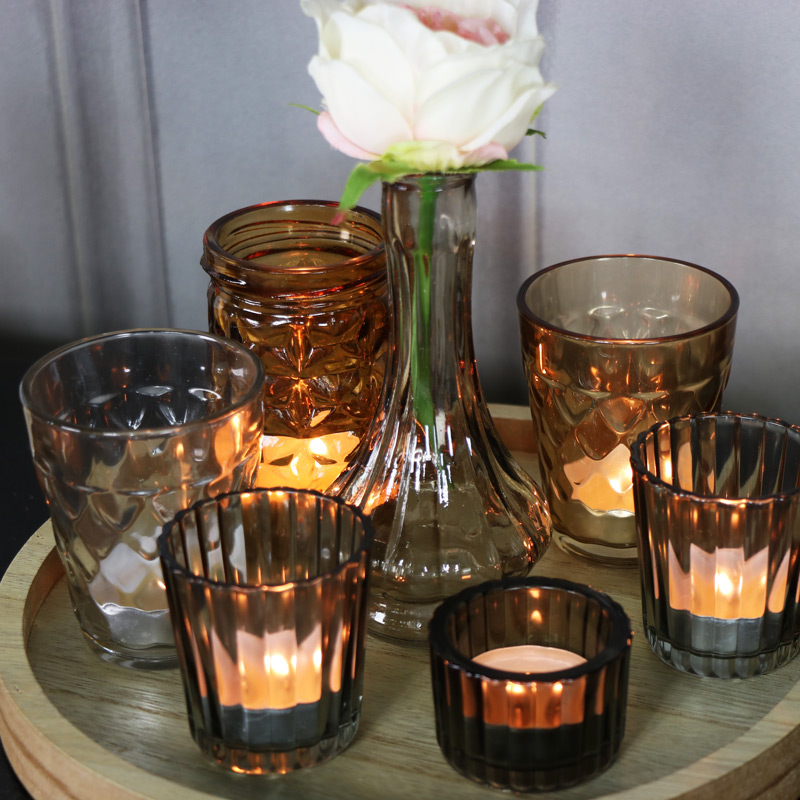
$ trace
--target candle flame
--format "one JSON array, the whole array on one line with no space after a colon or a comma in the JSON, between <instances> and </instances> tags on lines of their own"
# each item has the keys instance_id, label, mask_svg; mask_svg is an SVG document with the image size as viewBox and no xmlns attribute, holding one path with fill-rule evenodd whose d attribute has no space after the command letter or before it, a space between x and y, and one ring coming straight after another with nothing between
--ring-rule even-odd
<instances>
[{"instance_id":1,"label":"candle flame","mask_svg":"<svg viewBox=\"0 0 800 800\"><path fill-rule=\"evenodd\" d=\"M268 670L280 676L288 676L290 673L290 663L283 655L277 654L268 655L266 659ZM296 657L292 656L290 660L292 669L296 667Z\"/></svg>"},{"instance_id":2,"label":"candle flame","mask_svg":"<svg viewBox=\"0 0 800 800\"><path fill-rule=\"evenodd\" d=\"M783 610L786 600L789 554L785 553L770 584L770 548L765 548L745 558L744 548L718 548L709 554L695 544L690 544L688 572L684 571L670 541L668 545L667 566L669 589L668 594L670 606L677 610L684 610L696 615L727 619L752 619L762 617L766 610L777 613Z\"/></svg>"},{"instance_id":3,"label":"candle flame","mask_svg":"<svg viewBox=\"0 0 800 800\"><path fill-rule=\"evenodd\" d=\"M328 449L325 443L319 438L315 438L310 441L309 445L309 449L313 454L324 456L328 454Z\"/></svg>"},{"instance_id":4,"label":"candle flame","mask_svg":"<svg viewBox=\"0 0 800 800\"><path fill-rule=\"evenodd\" d=\"M732 596L734 592L741 589L741 576L736 586L734 586L734 582L726 572L722 571L717 571L715 574L715 590L728 597Z\"/></svg>"}]
</instances>

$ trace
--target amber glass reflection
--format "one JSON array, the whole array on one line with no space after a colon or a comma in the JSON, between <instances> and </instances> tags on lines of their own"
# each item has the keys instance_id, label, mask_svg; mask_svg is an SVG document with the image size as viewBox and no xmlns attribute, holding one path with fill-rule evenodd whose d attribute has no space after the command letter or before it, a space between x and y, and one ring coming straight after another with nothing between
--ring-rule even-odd
<instances>
[{"instance_id":1,"label":"amber glass reflection","mask_svg":"<svg viewBox=\"0 0 800 800\"><path fill-rule=\"evenodd\" d=\"M228 495L193 507L166 527L159 546L183 678L191 731L200 748L218 763L234 771L252 773L286 773L330 759L351 743L359 725L362 696L369 560L372 532L369 519L340 500L309 491L256 490Z\"/></svg>"},{"instance_id":2,"label":"amber glass reflection","mask_svg":"<svg viewBox=\"0 0 800 800\"><path fill-rule=\"evenodd\" d=\"M718 410L730 368L739 295L728 281L703 268L679 261L641 256L604 256L562 263L534 275L523 284L518 294L523 360L528 381L531 410L538 437L540 463L555 527L554 538L566 550L606 561L636 561L636 537L629 448L637 435L654 423L678 415Z\"/></svg>"},{"instance_id":3,"label":"amber glass reflection","mask_svg":"<svg viewBox=\"0 0 800 800\"><path fill-rule=\"evenodd\" d=\"M377 409L385 371L388 342L387 284L380 220L373 212L358 208L348 212L342 224L333 224L337 204L317 201L280 201L237 210L215 222L205 234L202 264L211 277L208 293L210 330L245 344L260 357L266 374L262 461L257 479L257 486L285 486L326 491L352 463Z\"/></svg>"},{"instance_id":4,"label":"amber glass reflection","mask_svg":"<svg viewBox=\"0 0 800 800\"><path fill-rule=\"evenodd\" d=\"M797 596L800 571L800 428L754 415L720 414L679 418L654 426L639 437L632 448L645 632L653 650L661 659L680 670L704 676L744 678L770 670L792 659L800 648L800 609Z\"/></svg>"},{"instance_id":5,"label":"amber glass reflection","mask_svg":"<svg viewBox=\"0 0 800 800\"><path fill-rule=\"evenodd\" d=\"M490 582L472 587L445 601L435 613L429 633L437 739L445 757L454 768L475 781L514 791L547 791L567 787L591 777L611 765L622 742L625 726L630 649L632 641L630 622L622 608L608 596L573 582L548 578L525 578ZM576 666L533 675L487 667L473 659L496 648L527 645L566 650L587 660Z\"/></svg>"}]
</instances>

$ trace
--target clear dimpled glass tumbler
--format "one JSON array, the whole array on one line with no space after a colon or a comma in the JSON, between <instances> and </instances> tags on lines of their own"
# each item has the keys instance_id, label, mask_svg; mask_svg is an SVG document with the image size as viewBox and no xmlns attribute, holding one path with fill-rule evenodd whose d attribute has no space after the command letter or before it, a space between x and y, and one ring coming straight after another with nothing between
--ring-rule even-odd
<instances>
[{"instance_id":1,"label":"clear dimpled glass tumbler","mask_svg":"<svg viewBox=\"0 0 800 800\"><path fill-rule=\"evenodd\" d=\"M66 571L73 607L88 644L106 660L136 668L175 667L177 660L156 543L162 528L178 511L205 497L251 485L258 463L263 375L259 361L239 344L209 334L172 330L137 330L112 333L72 343L43 357L24 375L20 390L36 469L48 501L57 547Z\"/></svg>"}]
</instances>

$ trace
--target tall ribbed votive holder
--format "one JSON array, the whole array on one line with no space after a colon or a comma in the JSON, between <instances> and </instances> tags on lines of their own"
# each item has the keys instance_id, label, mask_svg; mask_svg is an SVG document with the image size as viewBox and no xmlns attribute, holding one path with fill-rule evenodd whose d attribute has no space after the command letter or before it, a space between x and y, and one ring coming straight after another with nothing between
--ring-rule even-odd
<instances>
[{"instance_id":1,"label":"tall ribbed votive holder","mask_svg":"<svg viewBox=\"0 0 800 800\"><path fill-rule=\"evenodd\" d=\"M800 606L798 602L800 567L800 428L778 420L739 414L707 414L678 418L652 426L635 441L632 454L645 632L654 654L677 669L702 676L742 678L764 673L789 661L800 650Z\"/></svg>"},{"instance_id":2,"label":"tall ribbed votive holder","mask_svg":"<svg viewBox=\"0 0 800 800\"><path fill-rule=\"evenodd\" d=\"M301 490L257 490L226 495L197 505L177 517L158 540L193 738L203 751L221 765L242 773L287 773L328 760L350 745L359 725L362 696L370 544L374 535L368 517L340 500Z\"/></svg>"}]
</instances>

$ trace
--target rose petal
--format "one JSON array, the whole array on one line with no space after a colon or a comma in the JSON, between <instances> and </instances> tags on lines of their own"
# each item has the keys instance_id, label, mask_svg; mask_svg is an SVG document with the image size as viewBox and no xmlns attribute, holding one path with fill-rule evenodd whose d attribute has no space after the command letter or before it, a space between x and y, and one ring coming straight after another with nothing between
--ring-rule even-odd
<instances>
[{"instance_id":1,"label":"rose petal","mask_svg":"<svg viewBox=\"0 0 800 800\"><path fill-rule=\"evenodd\" d=\"M325 100L327 108L342 135L358 147L369 152L382 154L392 142L414 139L411 128L399 110L353 68L339 61L323 61L315 56L309 64L309 70Z\"/></svg>"},{"instance_id":2,"label":"rose petal","mask_svg":"<svg viewBox=\"0 0 800 800\"><path fill-rule=\"evenodd\" d=\"M449 51L435 32L431 31L421 23L414 12L408 9L383 4L367 6L358 16L363 19L383 28L389 32L397 44L403 51L416 76L420 75L432 65L446 58ZM373 69L383 69L381 59L371 65Z\"/></svg>"},{"instance_id":3,"label":"rose petal","mask_svg":"<svg viewBox=\"0 0 800 800\"><path fill-rule=\"evenodd\" d=\"M517 105L509 109L504 118L498 119L494 125L489 126L480 138L468 143L467 147L477 145L487 136L491 136L493 141L506 143L506 148L510 150L517 146L525 137L536 109L549 97L555 94L556 88L553 84L549 83L540 89L534 89L528 97L520 97Z\"/></svg>"},{"instance_id":4,"label":"rose petal","mask_svg":"<svg viewBox=\"0 0 800 800\"><path fill-rule=\"evenodd\" d=\"M439 139L453 141L460 146L477 140L476 147L497 138L486 134L487 130L495 130L506 125L508 109L515 105L520 95L527 93L528 79L536 71L515 66L508 66L504 69L483 70L466 74L446 85L439 91L426 98L418 110L414 124L415 138L435 140ZM509 150L518 142L500 141ZM529 121L529 117L522 122L523 126Z\"/></svg>"},{"instance_id":5,"label":"rose petal","mask_svg":"<svg viewBox=\"0 0 800 800\"><path fill-rule=\"evenodd\" d=\"M508 158L508 153L506 149L497 143L493 142L464 153L463 166L475 166L487 164L497 160L504 160Z\"/></svg>"},{"instance_id":6,"label":"rose petal","mask_svg":"<svg viewBox=\"0 0 800 800\"><path fill-rule=\"evenodd\" d=\"M518 77L513 78L523 88L544 82L538 70L538 63L542 50L542 43L540 39L525 43L516 42L500 47L487 48L468 43L470 47L457 54L452 54L429 68L418 80L417 94L419 105L424 104L433 96L459 82L467 79L471 76L490 72L515 71L515 76L527 73L527 78L522 80Z\"/></svg>"},{"instance_id":7,"label":"rose petal","mask_svg":"<svg viewBox=\"0 0 800 800\"><path fill-rule=\"evenodd\" d=\"M505 113L493 120L478 137L463 145L463 149L471 149L485 146L488 142L495 142L501 144L508 150L513 149L525 136L535 110L549 97L555 92L555 87L549 85L542 87L535 87L519 95Z\"/></svg>"},{"instance_id":8,"label":"rose petal","mask_svg":"<svg viewBox=\"0 0 800 800\"><path fill-rule=\"evenodd\" d=\"M482 19L494 19L511 37L517 33L518 6L534 5L534 18L537 0L390 0L390 2L400 2L414 8L438 8L444 11L454 13L463 18Z\"/></svg>"},{"instance_id":9,"label":"rose petal","mask_svg":"<svg viewBox=\"0 0 800 800\"><path fill-rule=\"evenodd\" d=\"M326 44L330 58L344 61L386 97L407 119L411 118L414 108L415 82L414 68L395 38L393 20L389 19L385 27L369 20L367 15L352 17L339 13L333 15L321 33L321 40ZM384 13L384 17L398 16Z\"/></svg>"},{"instance_id":10,"label":"rose petal","mask_svg":"<svg viewBox=\"0 0 800 800\"><path fill-rule=\"evenodd\" d=\"M320 114L317 119L317 127L331 146L345 154L352 157L363 160L374 160L380 157L379 154L371 153L359 147L344 136L336 125L328 111Z\"/></svg>"}]
</instances>

